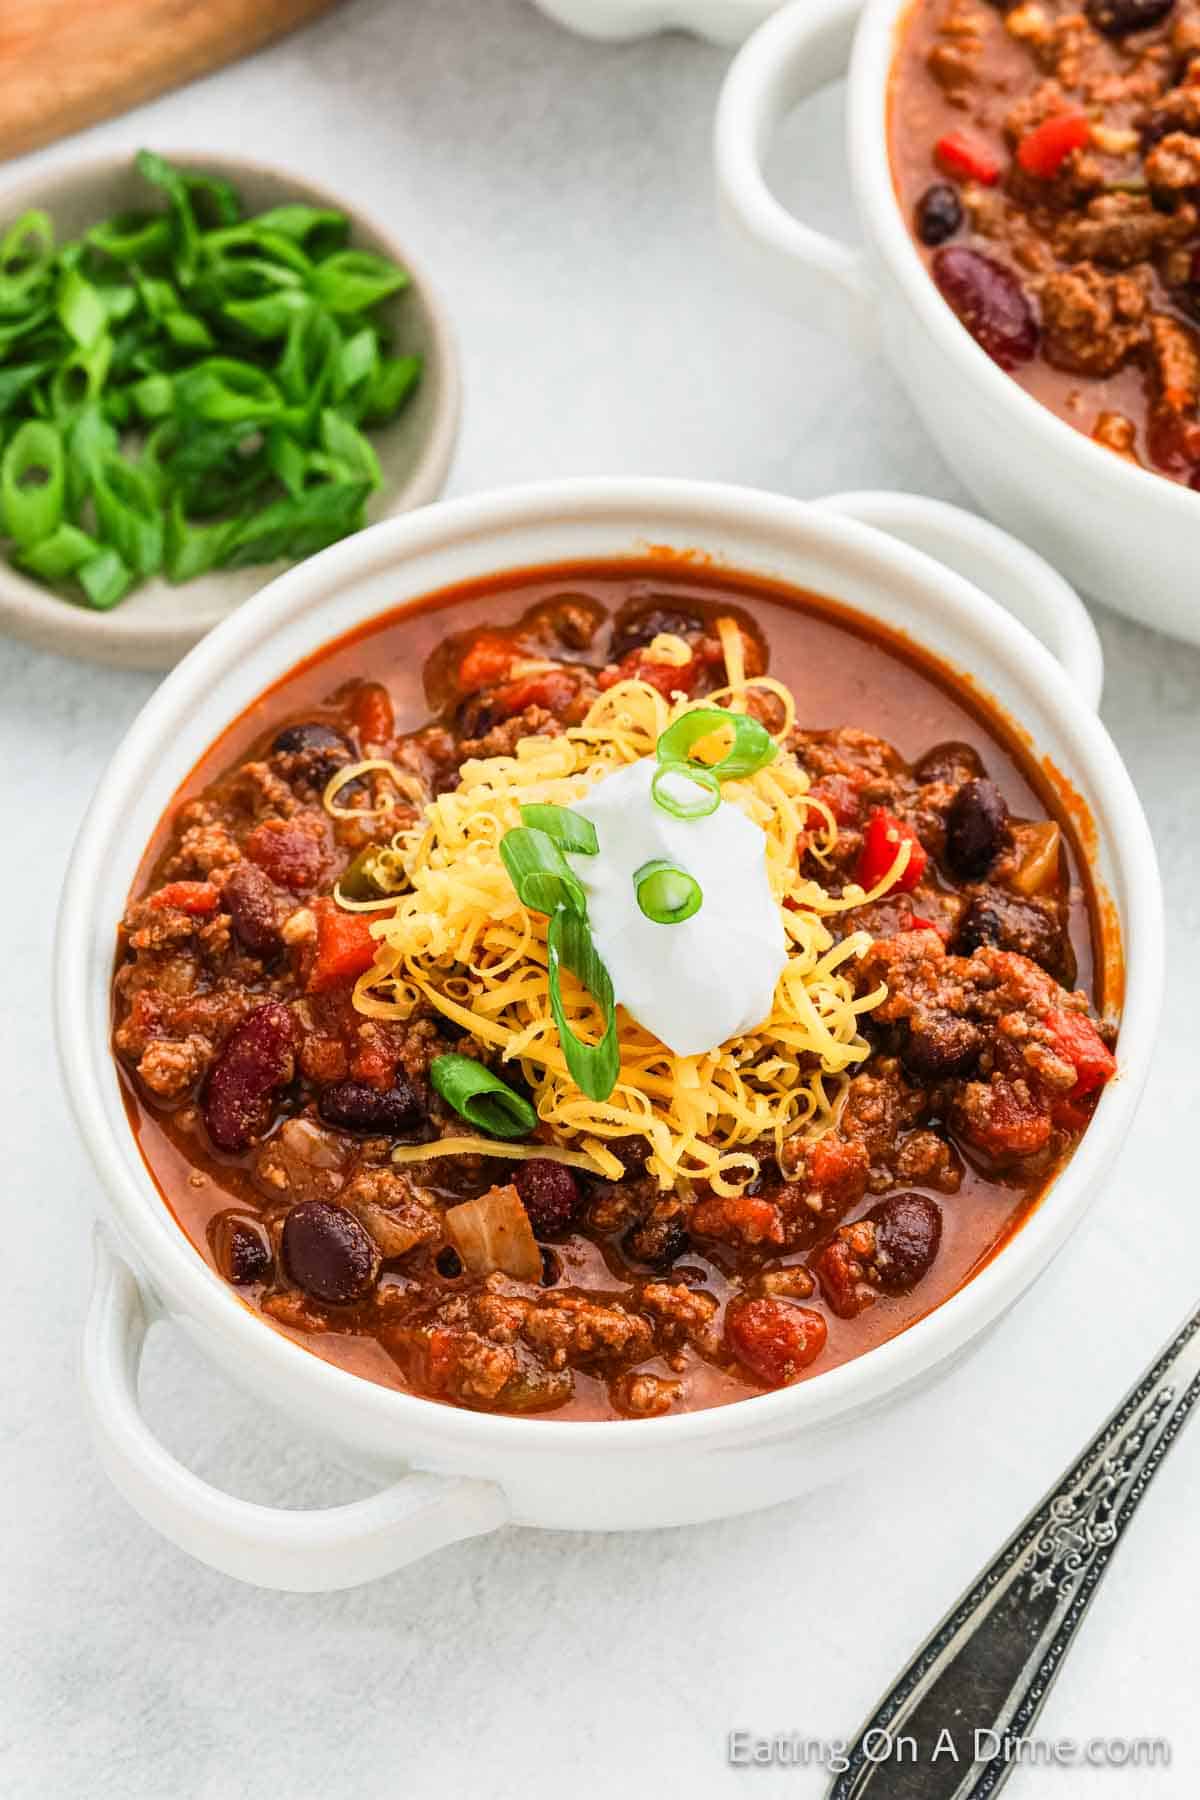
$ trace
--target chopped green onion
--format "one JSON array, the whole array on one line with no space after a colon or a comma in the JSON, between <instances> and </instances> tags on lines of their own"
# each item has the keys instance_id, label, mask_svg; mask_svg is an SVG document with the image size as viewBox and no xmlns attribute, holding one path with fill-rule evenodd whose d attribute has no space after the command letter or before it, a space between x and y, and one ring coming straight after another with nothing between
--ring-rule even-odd
<instances>
[{"instance_id":1,"label":"chopped green onion","mask_svg":"<svg viewBox=\"0 0 1200 1800\"><path fill-rule=\"evenodd\" d=\"M78 572L78 579L85 592L92 607L98 610L108 610L128 592L135 578L116 550L106 547L98 556L83 564Z\"/></svg>"},{"instance_id":2,"label":"chopped green onion","mask_svg":"<svg viewBox=\"0 0 1200 1800\"><path fill-rule=\"evenodd\" d=\"M35 545L56 530L62 517L66 482L63 440L53 425L42 421L30 420L21 425L7 446L0 467L0 511L6 531L23 548Z\"/></svg>"},{"instance_id":3,"label":"chopped green onion","mask_svg":"<svg viewBox=\"0 0 1200 1800\"><path fill-rule=\"evenodd\" d=\"M636 898L640 911L653 922L666 925L678 924L693 916L701 907L703 900L702 890L697 880L680 866L666 859L655 859L641 866L633 876Z\"/></svg>"},{"instance_id":4,"label":"chopped green onion","mask_svg":"<svg viewBox=\"0 0 1200 1800\"><path fill-rule=\"evenodd\" d=\"M502 1139L515 1139L527 1136L536 1125L536 1114L532 1105L483 1065L470 1057L448 1052L434 1059L429 1070L431 1083L445 1101L472 1125Z\"/></svg>"},{"instance_id":5,"label":"chopped green onion","mask_svg":"<svg viewBox=\"0 0 1200 1800\"><path fill-rule=\"evenodd\" d=\"M693 745L721 731L732 731L732 742L729 749L718 762L706 765L719 781L735 779L754 773L774 760L779 749L762 724L747 714L737 713L721 708L695 708L683 714L658 738L657 757L661 763L688 762Z\"/></svg>"},{"instance_id":6,"label":"chopped green onion","mask_svg":"<svg viewBox=\"0 0 1200 1800\"><path fill-rule=\"evenodd\" d=\"M506 869L523 904L530 909L550 916L564 908L586 917L586 896L578 879L566 863L558 844L544 831L523 826L509 829L500 840L499 850Z\"/></svg>"},{"instance_id":7,"label":"chopped green onion","mask_svg":"<svg viewBox=\"0 0 1200 1800\"><path fill-rule=\"evenodd\" d=\"M708 816L715 812L721 801L720 785L714 773L702 765L688 762L660 763L652 778L651 792L654 802L663 810L680 820L693 820ZM696 793L694 798L681 797L667 790L664 784L667 778L682 779Z\"/></svg>"},{"instance_id":8,"label":"chopped green onion","mask_svg":"<svg viewBox=\"0 0 1200 1800\"><path fill-rule=\"evenodd\" d=\"M585 915L563 906L551 918L547 939L550 1004L569 1072L585 1096L601 1102L611 1094L620 1073L620 1055L616 1029L616 1005L611 979L607 969L596 950ZM600 1042L591 1045L578 1036L566 1019L560 978L564 967L581 983L600 1009L605 1024Z\"/></svg>"},{"instance_id":9,"label":"chopped green onion","mask_svg":"<svg viewBox=\"0 0 1200 1800\"><path fill-rule=\"evenodd\" d=\"M577 854L594 855L598 853L598 840L595 827L591 821L565 807L548 804L522 804L520 810L523 823L550 836L564 851Z\"/></svg>"},{"instance_id":10,"label":"chopped green onion","mask_svg":"<svg viewBox=\"0 0 1200 1800\"><path fill-rule=\"evenodd\" d=\"M20 566L40 579L50 582L64 580L100 553L102 547L87 533L65 520L51 533L36 543L17 552L15 560Z\"/></svg>"}]
</instances>

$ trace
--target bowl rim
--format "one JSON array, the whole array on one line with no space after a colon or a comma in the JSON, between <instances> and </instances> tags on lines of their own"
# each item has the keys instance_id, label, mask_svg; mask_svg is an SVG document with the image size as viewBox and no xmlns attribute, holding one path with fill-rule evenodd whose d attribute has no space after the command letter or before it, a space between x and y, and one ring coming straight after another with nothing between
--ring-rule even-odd
<instances>
[{"instance_id":1,"label":"bowl rim","mask_svg":"<svg viewBox=\"0 0 1200 1800\"><path fill-rule=\"evenodd\" d=\"M909 231L894 187L889 150L889 90L892 67L915 0L865 0L851 52L846 100L846 145L852 185L869 240L922 326L954 366L955 374L982 396L993 413L1006 413L1030 431L1042 433L1048 454L1065 463L1080 484L1095 491L1097 501L1119 506L1138 496L1145 505L1158 505L1186 527L1200 526L1200 510L1190 490L1161 473L1127 461L1074 428L996 364L970 334L939 293ZM786 11L797 16L806 12L811 0L792 0Z\"/></svg>"},{"instance_id":2,"label":"bowl rim","mask_svg":"<svg viewBox=\"0 0 1200 1800\"><path fill-rule=\"evenodd\" d=\"M1148 823L1116 747L1049 652L1003 608L932 558L870 527L805 502L733 485L682 480L577 478L504 489L447 502L374 526L281 575L200 642L149 698L112 758L82 823L63 887L54 957L54 1014L59 1062L72 1111L119 1226L153 1283L186 1319L234 1345L245 1362L262 1365L275 1399L310 1407L323 1399L330 1421L348 1410L392 1441L435 1440L481 1458L506 1451L657 1454L675 1444L788 1435L856 1412L916 1382L963 1348L1027 1289L1079 1223L1134 1114L1154 1045L1163 985L1163 916L1159 874ZM476 1413L370 1382L318 1357L262 1320L209 1268L173 1217L138 1157L136 1175L106 1115L101 1087L113 1064L106 1030L92 1030L88 995L97 976L88 897L97 891L111 843L127 833L127 802L148 759L170 757L175 703L217 691L222 675L299 614L316 613L359 582L420 556L494 545L494 571L530 567L519 546L520 532L602 522L658 544L665 528L693 545L706 534L800 535L876 578L918 587L1054 715L1090 785L1121 822L1107 845L1126 892L1123 927L1126 986L1121 1036L1122 1076L1107 1088L1092 1126L1053 1186L1053 1194L973 1279L896 1338L813 1379L729 1405L650 1420L559 1420ZM293 649L274 671L276 677L297 660ZM229 719L223 712L210 727L213 738Z\"/></svg>"},{"instance_id":3,"label":"bowl rim","mask_svg":"<svg viewBox=\"0 0 1200 1800\"><path fill-rule=\"evenodd\" d=\"M445 485L457 442L462 410L462 370L456 336L446 305L420 259L414 259L386 222L315 178L272 160L185 145L159 145L159 153L184 168L220 175L235 182L246 175L267 177L293 189L297 199L345 213L352 235L368 235L408 272L412 293L419 293L429 323L429 375L436 369L436 405L414 466L401 486L384 490L380 523L435 500ZM95 610L66 601L26 576L6 559L0 559L0 630L57 652L134 666L159 667L167 656L176 657L227 616L227 609L186 607L186 582L150 614ZM47 190L65 189L92 177L114 178L131 170L137 151L132 149L80 155L23 173L0 186L0 221L43 204ZM264 575L263 587L277 577Z\"/></svg>"}]
</instances>

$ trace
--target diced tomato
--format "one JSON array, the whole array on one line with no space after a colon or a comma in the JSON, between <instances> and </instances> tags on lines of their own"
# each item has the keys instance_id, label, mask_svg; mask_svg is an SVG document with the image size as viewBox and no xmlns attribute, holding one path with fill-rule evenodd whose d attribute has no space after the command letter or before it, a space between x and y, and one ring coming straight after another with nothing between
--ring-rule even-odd
<instances>
[{"instance_id":1,"label":"diced tomato","mask_svg":"<svg viewBox=\"0 0 1200 1800\"><path fill-rule=\"evenodd\" d=\"M726 1310L725 1337L735 1357L764 1384L776 1388L790 1383L818 1356L826 1344L827 1326L824 1316L816 1310L767 1297L735 1302Z\"/></svg>"},{"instance_id":2,"label":"diced tomato","mask_svg":"<svg viewBox=\"0 0 1200 1800\"><path fill-rule=\"evenodd\" d=\"M1068 1098L1078 1099L1102 1087L1117 1071L1116 1059L1104 1043L1090 1019L1079 1013L1053 1012L1045 1016L1044 1023L1050 1032L1057 1052L1076 1069L1077 1081Z\"/></svg>"},{"instance_id":3,"label":"diced tomato","mask_svg":"<svg viewBox=\"0 0 1200 1800\"><path fill-rule=\"evenodd\" d=\"M364 684L354 696L351 707L352 717L362 743L376 745L388 743L392 739L395 729L394 711L389 691L380 683L370 682Z\"/></svg>"},{"instance_id":4,"label":"diced tomato","mask_svg":"<svg viewBox=\"0 0 1200 1800\"><path fill-rule=\"evenodd\" d=\"M973 180L989 186L997 182L1001 172L1001 164L990 152L961 133L952 131L939 138L934 149L935 159L944 172L957 179Z\"/></svg>"},{"instance_id":5,"label":"diced tomato","mask_svg":"<svg viewBox=\"0 0 1200 1800\"><path fill-rule=\"evenodd\" d=\"M1090 122L1082 110L1070 109L1049 117L1022 138L1015 154L1022 171L1041 179L1050 179L1056 175L1069 154L1088 143L1090 136Z\"/></svg>"},{"instance_id":6,"label":"diced tomato","mask_svg":"<svg viewBox=\"0 0 1200 1800\"><path fill-rule=\"evenodd\" d=\"M503 717L511 717L533 706L541 707L558 716L566 710L576 695L578 685L575 677L563 669L553 669L518 678L495 689L488 697L486 704L491 711Z\"/></svg>"},{"instance_id":7,"label":"diced tomato","mask_svg":"<svg viewBox=\"0 0 1200 1800\"><path fill-rule=\"evenodd\" d=\"M896 860L901 845L906 842L912 846L907 865L892 887L894 892L910 892L917 886L928 863L928 855L913 829L881 808L873 811L865 829L863 845L857 872L857 881L868 891L873 889L884 879Z\"/></svg>"},{"instance_id":8,"label":"diced tomato","mask_svg":"<svg viewBox=\"0 0 1200 1800\"><path fill-rule=\"evenodd\" d=\"M351 1076L355 1079L383 1091L389 1090L395 1079L398 1061L395 1050L376 1039L365 1042L355 1052L350 1069Z\"/></svg>"},{"instance_id":9,"label":"diced tomato","mask_svg":"<svg viewBox=\"0 0 1200 1800\"><path fill-rule=\"evenodd\" d=\"M634 679L643 681L667 698L678 692L691 695L703 670L701 662L694 656L686 663L679 666L653 660L641 649L635 649L627 654L619 664L609 666L599 674L598 684L602 690L607 690L621 681Z\"/></svg>"},{"instance_id":10,"label":"diced tomato","mask_svg":"<svg viewBox=\"0 0 1200 1800\"><path fill-rule=\"evenodd\" d=\"M861 791L868 778L866 770L858 771L863 779L857 781L847 774L826 774L815 782L810 790L810 797L823 802L832 814L838 825L851 826L858 824L861 808Z\"/></svg>"},{"instance_id":11,"label":"diced tomato","mask_svg":"<svg viewBox=\"0 0 1200 1800\"><path fill-rule=\"evenodd\" d=\"M315 834L292 822L278 819L268 819L256 827L245 840L245 855L279 885L295 892L315 885L321 873L323 858L322 846Z\"/></svg>"},{"instance_id":12,"label":"diced tomato","mask_svg":"<svg viewBox=\"0 0 1200 1800\"><path fill-rule=\"evenodd\" d=\"M309 993L320 993L345 982L354 980L368 969L374 959L376 943L370 932L370 915L343 912L331 902L316 908L317 932L316 956L307 983Z\"/></svg>"},{"instance_id":13,"label":"diced tomato","mask_svg":"<svg viewBox=\"0 0 1200 1800\"><path fill-rule=\"evenodd\" d=\"M151 896L149 904L156 909L175 909L195 917L208 916L216 911L220 895L214 884L204 881L178 881L166 885Z\"/></svg>"},{"instance_id":14,"label":"diced tomato","mask_svg":"<svg viewBox=\"0 0 1200 1800\"><path fill-rule=\"evenodd\" d=\"M470 694L495 685L507 679L514 663L522 657L522 650L513 640L495 632L481 631L474 638L460 661L457 676L459 689L464 694Z\"/></svg>"},{"instance_id":15,"label":"diced tomato","mask_svg":"<svg viewBox=\"0 0 1200 1800\"><path fill-rule=\"evenodd\" d=\"M848 1140L831 1133L813 1144L806 1154L807 1186L820 1192L830 1211L840 1214L862 1197L866 1190L870 1166L869 1154L861 1142Z\"/></svg>"},{"instance_id":16,"label":"diced tomato","mask_svg":"<svg viewBox=\"0 0 1200 1800\"><path fill-rule=\"evenodd\" d=\"M901 916L900 923L901 929L908 930L917 929L931 931L937 934L944 943L949 942L950 932L945 926L935 921L910 912Z\"/></svg>"}]
</instances>

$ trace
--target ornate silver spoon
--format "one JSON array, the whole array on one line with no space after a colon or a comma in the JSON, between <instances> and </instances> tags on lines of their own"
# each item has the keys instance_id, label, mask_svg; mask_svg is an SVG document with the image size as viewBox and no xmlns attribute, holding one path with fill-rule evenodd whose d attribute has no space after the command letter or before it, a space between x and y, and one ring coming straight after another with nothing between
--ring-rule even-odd
<instances>
[{"instance_id":1,"label":"ornate silver spoon","mask_svg":"<svg viewBox=\"0 0 1200 1800\"><path fill-rule=\"evenodd\" d=\"M1067 1650L1137 1505L1200 1394L1200 1310L1186 1323L1093 1438L1074 1465L1033 1511L935 1629L863 1726L847 1753L848 1768L830 1785L829 1800L982 1800L997 1793L1016 1764L1015 1745L1028 1738Z\"/></svg>"}]
</instances>

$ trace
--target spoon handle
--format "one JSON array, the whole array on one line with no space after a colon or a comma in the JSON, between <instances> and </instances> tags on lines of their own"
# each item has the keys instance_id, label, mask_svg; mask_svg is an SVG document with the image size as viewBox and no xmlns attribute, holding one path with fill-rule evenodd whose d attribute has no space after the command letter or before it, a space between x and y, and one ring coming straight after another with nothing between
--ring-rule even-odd
<instances>
[{"instance_id":1,"label":"spoon handle","mask_svg":"<svg viewBox=\"0 0 1200 1800\"><path fill-rule=\"evenodd\" d=\"M1028 1737L1067 1650L1123 1532L1200 1393L1200 1310L1191 1316L1094 1437L1072 1467L1027 1518L929 1637L863 1726L845 1755L849 1767L830 1785L829 1800L981 1800L998 1792L1015 1763L1014 1740Z\"/></svg>"}]
</instances>

